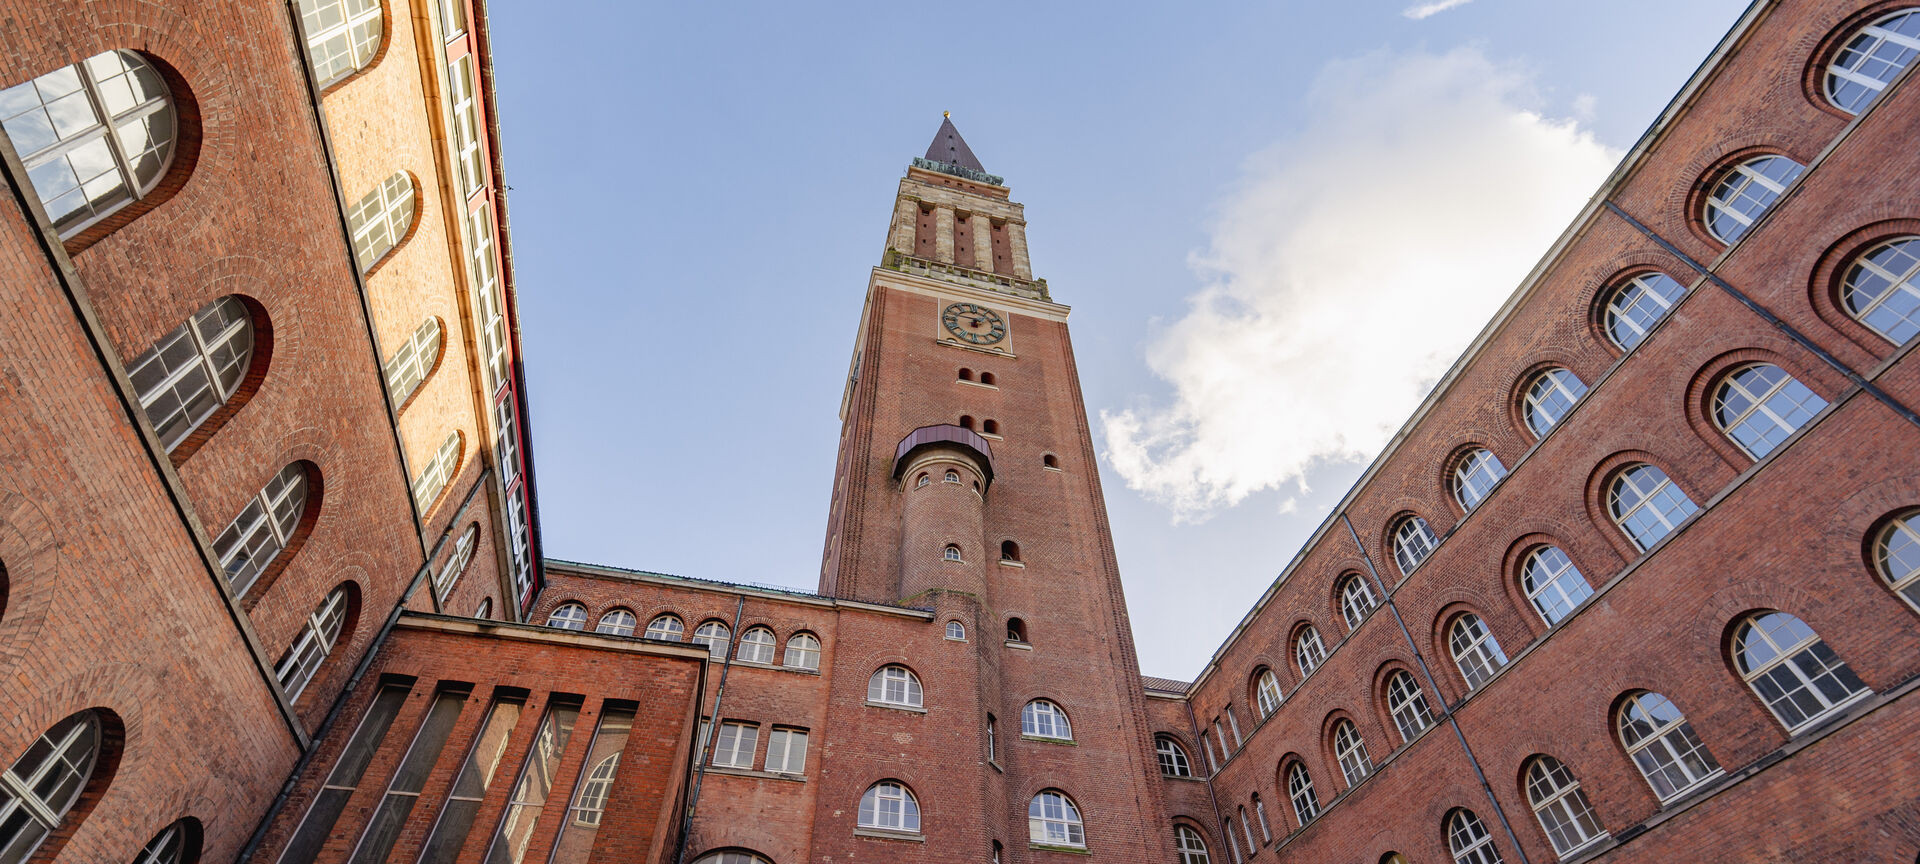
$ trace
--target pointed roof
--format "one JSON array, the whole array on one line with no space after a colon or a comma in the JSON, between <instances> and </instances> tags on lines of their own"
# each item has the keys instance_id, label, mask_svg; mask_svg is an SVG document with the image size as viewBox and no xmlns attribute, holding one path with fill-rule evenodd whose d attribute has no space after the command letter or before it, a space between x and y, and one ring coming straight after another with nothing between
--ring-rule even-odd
<instances>
[{"instance_id":1,"label":"pointed roof","mask_svg":"<svg viewBox=\"0 0 1920 864\"><path fill-rule=\"evenodd\" d=\"M984 168L950 119L950 115L946 115L924 157L928 161L943 163L984 173Z\"/></svg>"}]
</instances>

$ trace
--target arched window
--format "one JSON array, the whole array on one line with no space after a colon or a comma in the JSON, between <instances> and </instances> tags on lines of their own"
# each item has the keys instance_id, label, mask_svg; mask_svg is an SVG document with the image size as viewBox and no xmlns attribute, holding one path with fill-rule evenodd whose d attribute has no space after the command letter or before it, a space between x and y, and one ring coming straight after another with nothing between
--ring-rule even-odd
<instances>
[{"instance_id":1,"label":"arched window","mask_svg":"<svg viewBox=\"0 0 1920 864\"><path fill-rule=\"evenodd\" d=\"M956 641L966 641L966 633L964 625L958 621L948 621L945 627L945 638Z\"/></svg>"},{"instance_id":2,"label":"arched window","mask_svg":"<svg viewBox=\"0 0 1920 864\"><path fill-rule=\"evenodd\" d=\"M1411 573L1437 545L1437 539L1424 519L1418 516L1408 516L1398 523L1394 532L1393 543L1395 561L1403 573Z\"/></svg>"},{"instance_id":3,"label":"arched window","mask_svg":"<svg viewBox=\"0 0 1920 864\"><path fill-rule=\"evenodd\" d=\"M894 781L882 781L871 786L862 797L858 817L859 827L872 829L916 833L920 831L920 814L916 799L906 787Z\"/></svg>"},{"instance_id":4,"label":"arched window","mask_svg":"<svg viewBox=\"0 0 1920 864\"><path fill-rule=\"evenodd\" d=\"M450 433L416 478L413 485L413 492L415 499L423 513L430 509L438 500L450 481L457 472L464 449L461 433L457 430Z\"/></svg>"},{"instance_id":5,"label":"arched window","mask_svg":"<svg viewBox=\"0 0 1920 864\"><path fill-rule=\"evenodd\" d=\"M319 86L323 88L345 78L368 64L378 52L382 34L381 3L377 0L302 0L299 4L309 57Z\"/></svg>"},{"instance_id":6,"label":"arched window","mask_svg":"<svg viewBox=\"0 0 1920 864\"><path fill-rule=\"evenodd\" d=\"M438 317L428 317L395 352L385 365L384 372L396 406L404 405L414 394L434 367L440 357L443 340L442 326Z\"/></svg>"},{"instance_id":7,"label":"arched window","mask_svg":"<svg viewBox=\"0 0 1920 864\"><path fill-rule=\"evenodd\" d=\"M1507 663L1507 659L1491 632L1477 615L1466 613L1456 617L1449 628L1448 639L1450 651L1469 689L1475 689L1490 678Z\"/></svg>"},{"instance_id":8,"label":"arched window","mask_svg":"<svg viewBox=\"0 0 1920 864\"><path fill-rule=\"evenodd\" d=\"M1791 614L1774 611L1751 615L1738 627L1733 640L1734 661L1742 677L1789 731L1801 730L1871 692L1843 660L1805 623Z\"/></svg>"},{"instance_id":9,"label":"arched window","mask_svg":"<svg viewBox=\"0 0 1920 864\"><path fill-rule=\"evenodd\" d=\"M1154 737L1155 750L1161 773L1169 777L1192 777L1190 759L1181 746L1170 736L1162 734Z\"/></svg>"},{"instance_id":10,"label":"arched window","mask_svg":"<svg viewBox=\"0 0 1920 864\"><path fill-rule=\"evenodd\" d=\"M1349 788L1355 786L1370 774L1372 767L1363 739L1352 722L1343 719L1336 722L1334 729L1334 749L1342 770L1343 776Z\"/></svg>"},{"instance_id":11,"label":"arched window","mask_svg":"<svg viewBox=\"0 0 1920 864\"><path fill-rule=\"evenodd\" d=\"M789 637L786 647L783 662L787 667L810 670L818 670L820 662L820 642L813 634L802 632Z\"/></svg>"},{"instance_id":12,"label":"arched window","mask_svg":"<svg viewBox=\"0 0 1920 864\"><path fill-rule=\"evenodd\" d=\"M1014 541L1006 540L1001 543L1001 561L1017 563L1021 561L1019 547Z\"/></svg>"},{"instance_id":13,"label":"arched window","mask_svg":"<svg viewBox=\"0 0 1920 864\"><path fill-rule=\"evenodd\" d=\"M1239 807L1237 811L1241 828L1250 855L1258 852L1259 847L1254 839L1252 825L1245 807Z\"/></svg>"},{"instance_id":14,"label":"arched window","mask_svg":"<svg viewBox=\"0 0 1920 864\"><path fill-rule=\"evenodd\" d=\"M1605 312L1605 325L1608 336L1621 350L1630 350L1643 341L1650 331L1672 308L1687 291L1685 286L1663 273L1651 271L1634 275L1614 288Z\"/></svg>"},{"instance_id":15,"label":"arched window","mask_svg":"<svg viewBox=\"0 0 1920 864\"><path fill-rule=\"evenodd\" d=\"M1860 256L1849 270L1842 283L1841 298L1848 314L1897 346L1904 344L1920 332L1920 237L1905 236L1882 243Z\"/></svg>"},{"instance_id":16,"label":"arched window","mask_svg":"<svg viewBox=\"0 0 1920 864\"><path fill-rule=\"evenodd\" d=\"M1376 605L1376 601L1367 582L1357 575L1349 575L1340 584L1340 599L1342 615L1350 631L1356 629Z\"/></svg>"},{"instance_id":17,"label":"arched window","mask_svg":"<svg viewBox=\"0 0 1920 864\"><path fill-rule=\"evenodd\" d=\"M696 630L689 642L707 646L713 659L725 660L732 634L730 628L722 622L715 620L702 623Z\"/></svg>"},{"instance_id":18,"label":"arched window","mask_svg":"<svg viewBox=\"0 0 1920 864\"><path fill-rule=\"evenodd\" d=\"M473 523L461 534L448 558L433 576L435 596L444 601L448 598L454 585L470 563L476 550L479 531L479 523Z\"/></svg>"},{"instance_id":19,"label":"arched window","mask_svg":"<svg viewBox=\"0 0 1920 864\"><path fill-rule=\"evenodd\" d=\"M651 621L647 627L644 636L650 638L677 642L682 641L684 634L684 625L678 617L671 615L660 615Z\"/></svg>"},{"instance_id":20,"label":"arched window","mask_svg":"<svg viewBox=\"0 0 1920 864\"><path fill-rule=\"evenodd\" d=\"M1396 671L1388 678L1388 708L1403 741L1409 743L1433 722L1423 692L1410 674L1404 671Z\"/></svg>"},{"instance_id":21,"label":"arched window","mask_svg":"<svg viewBox=\"0 0 1920 864\"><path fill-rule=\"evenodd\" d=\"M1059 465L1057 457L1053 454L1045 454L1043 457L1043 467L1049 469L1059 470Z\"/></svg>"},{"instance_id":22,"label":"arched window","mask_svg":"<svg viewBox=\"0 0 1920 864\"><path fill-rule=\"evenodd\" d=\"M1677 797L1719 773L1720 767L1696 735L1680 710L1663 695L1649 691L1640 691L1628 697L1618 714L1617 727L1622 743L1658 798L1664 802Z\"/></svg>"},{"instance_id":23,"label":"arched window","mask_svg":"<svg viewBox=\"0 0 1920 864\"><path fill-rule=\"evenodd\" d=\"M960 476L957 471L949 470L944 473L943 482L958 484L960 481Z\"/></svg>"},{"instance_id":24,"label":"arched window","mask_svg":"<svg viewBox=\"0 0 1920 864\"><path fill-rule=\"evenodd\" d=\"M920 680L909 669L899 665L887 665L874 672L870 678L868 692L868 702L917 708L923 707L923 691Z\"/></svg>"},{"instance_id":25,"label":"arched window","mask_svg":"<svg viewBox=\"0 0 1920 864\"><path fill-rule=\"evenodd\" d=\"M230 294L202 307L184 324L163 336L150 348L127 365L128 375L138 394L138 398L163 447L171 451L236 395L251 365L254 344L252 316L243 301Z\"/></svg>"},{"instance_id":26,"label":"arched window","mask_svg":"<svg viewBox=\"0 0 1920 864\"><path fill-rule=\"evenodd\" d=\"M637 618L633 612L622 608L616 608L603 614L596 625L596 632L621 636L631 636L635 631L637 623Z\"/></svg>"},{"instance_id":27,"label":"arched window","mask_svg":"<svg viewBox=\"0 0 1920 864\"><path fill-rule=\"evenodd\" d=\"M108 51L0 91L0 125L24 164L29 182L61 237L67 239L154 190L173 160L178 122L173 97L159 71L134 51Z\"/></svg>"},{"instance_id":28,"label":"arched window","mask_svg":"<svg viewBox=\"0 0 1920 864\"><path fill-rule=\"evenodd\" d=\"M999 426L996 419L988 419L983 422L981 430L983 434L992 435L999 434Z\"/></svg>"},{"instance_id":29,"label":"arched window","mask_svg":"<svg viewBox=\"0 0 1920 864\"><path fill-rule=\"evenodd\" d=\"M975 421L973 417L969 415L961 415L959 424L963 429L972 430L975 428Z\"/></svg>"},{"instance_id":30,"label":"arched window","mask_svg":"<svg viewBox=\"0 0 1920 864\"><path fill-rule=\"evenodd\" d=\"M335 647L350 613L350 588L344 584L331 591L309 616L293 643L276 663L276 676L289 701L296 701Z\"/></svg>"},{"instance_id":31,"label":"arched window","mask_svg":"<svg viewBox=\"0 0 1920 864\"><path fill-rule=\"evenodd\" d=\"M1900 597L1916 610L1920 612L1920 509L1897 516L1883 528L1875 544L1874 559L1880 574Z\"/></svg>"},{"instance_id":32,"label":"arched window","mask_svg":"<svg viewBox=\"0 0 1920 864\"><path fill-rule=\"evenodd\" d=\"M985 731L985 739L988 762L997 762L997 720L994 714L989 712L986 716Z\"/></svg>"},{"instance_id":33,"label":"arched window","mask_svg":"<svg viewBox=\"0 0 1920 864\"><path fill-rule=\"evenodd\" d=\"M774 864L770 860L755 854L741 851L721 851L708 854L695 860L692 864Z\"/></svg>"},{"instance_id":34,"label":"arched window","mask_svg":"<svg viewBox=\"0 0 1920 864\"><path fill-rule=\"evenodd\" d=\"M1611 484L1608 496L1609 510L1615 521L1640 550L1646 550L1663 538L1699 509L1659 468L1642 463L1622 471Z\"/></svg>"},{"instance_id":35,"label":"arched window","mask_svg":"<svg viewBox=\"0 0 1920 864\"><path fill-rule=\"evenodd\" d=\"M1251 798L1254 808L1254 813L1260 828L1263 841L1271 844L1273 837L1269 821L1264 809L1264 803L1257 792L1252 794Z\"/></svg>"},{"instance_id":36,"label":"arched window","mask_svg":"<svg viewBox=\"0 0 1920 864\"><path fill-rule=\"evenodd\" d=\"M588 618L588 613L582 604L575 602L567 602L553 609L550 613L546 626L570 630L585 630Z\"/></svg>"},{"instance_id":37,"label":"arched window","mask_svg":"<svg viewBox=\"0 0 1920 864\"><path fill-rule=\"evenodd\" d=\"M1529 385L1524 396L1523 415L1530 430L1538 437L1543 437L1569 413L1572 407L1587 391L1586 385L1570 370L1556 367L1536 375Z\"/></svg>"},{"instance_id":38,"label":"arched window","mask_svg":"<svg viewBox=\"0 0 1920 864\"><path fill-rule=\"evenodd\" d=\"M1502 859L1487 828L1471 810L1457 809L1448 816L1446 828L1450 852L1455 864L1502 864Z\"/></svg>"},{"instance_id":39,"label":"arched window","mask_svg":"<svg viewBox=\"0 0 1920 864\"><path fill-rule=\"evenodd\" d=\"M170 824L146 844L134 860L134 864L185 864L198 860L202 837L198 822L190 818L183 818Z\"/></svg>"},{"instance_id":40,"label":"arched window","mask_svg":"<svg viewBox=\"0 0 1920 864\"><path fill-rule=\"evenodd\" d=\"M947 544L943 550L943 560L953 562L959 562L963 560L961 556L960 547L956 544Z\"/></svg>"},{"instance_id":41,"label":"arched window","mask_svg":"<svg viewBox=\"0 0 1920 864\"><path fill-rule=\"evenodd\" d=\"M1022 644L1028 643L1027 631L1024 622L1021 618L1015 617L1009 619L1007 623L1007 641Z\"/></svg>"},{"instance_id":42,"label":"arched window","mask_svg":"<svg viewBox=\"0 0 1920 864\"><path fill-rule=\"evenodd\" d=\"M1072 740L1073 736L1067 715L1059 706L1049 700L1037 699L1029 702L1024 706L1022 713L1022 734L1026 736L1063 740Z\"/></svg>"},{"instance_id":43,"label":"arched window","mask_svg":"<svg viewBox=\"0 0 1920 864\"><path fill-rule=\"evenodd\" d=\"M1201 835L1193 828L1183 825L1175 825L1176 850L1178 854L1177 864L1211 864L1208 849Z\"/></svg>"},{"instance_id":44,"label":"arched window","mask_svg":"<svg viewBox=\"0 0 1920 864\"><path fill-rule=\"evenodd\" d=\"M1081 848L1085 846L1084 828L1078 808L1068 797L1058 791L1048 790L1040 793L1031 800L1029 808L1029 838L1030 842Z\"/></svg>"},{"instance_id":45,"label":"arched window","mask_svg":"<svg viewBox=\"0 0 1920 864\"><path fill-rule=\"evenodd\" d=\"M736 654L738 660L754 663L772 664L775 653L776 639L772 631L764 627L753 627L743 633Z\"/></svg>"},{"instance_id":46,"label":"arched window","mask_svg":"<svg viewBox=\"0 0 1920 864\"><path fill-rule=\"evenodd\" d=\"M1471 510L1487 497L1495 486L1507 473L1507 469L1495 455L1483 448L1476 448L1461 459L1453 474L1453 493L1464 510Z\"/></svg>"},{"instance_id":47,"label":"arched window","mask_svg":"<svg viewBox=\"0 0 1920 864\"><path fill-rule=\"evenodd\" d=\"M612 786L616 777L621 753L617 751L604 756L594 766L582 784L570 813L574 825L585 827L596 827L601 823Z\"/></svg>"},{"instance_id":48,"label":"arched window","mask_svg":"<svg viewBox=\"0 0 1920 864\"><path fill-rule=\"evenodd\" d=\"M1593 593L1591 586L1562 550L1554 546L1544 546L1532 551L1522 568L1522 586L1532 606L1550 627L1563 619Z\"/></svg>"},{"instance_id":49,"label":"arched window","mask_svg":"<svg viewBox=\"0 0 1920 864\"><path fill-rule=\"evenodd\" d=\"M989 386L996 386L996 379L992 372L980 372L980 383Z\"/></svg>"},{"instance_id":50,"label":"arched window","mask_svg":"<svg viewBox=\"0 0 1920 864\"><path fill-rule=\"evenodd\" d=\"M492 599L489 597L483 599L477 608L474 617L483 620L490 619L492 611Z\"/></svg>"},{"instance_id":51,"label":"arched window","mask_svg":"<svg viewBox=\"0 0 1920 864\"><path fill-rule=\"evenodd\" d=\"M1551 756L1539 755L1529 761L1526 772L1527 793L1530 804L1557 853L1563 857L1599 839L1605 834L1586 796L1566 766Z\"/></svg>"},{"instance_id":52,"label":"arched window","mask_svg":"<svg viewBox=\"0 0 1920 864\"><path fill-rule=\"evenodd\" d=\"M407 235L415 218L416 198L413 180L407 172L401 171L391 175L366 194L349 209L348 217L356 263L363 272L367 272L397 246Z\"/></svg>"},{"instance_id":53,"label":"arched window","mask_svg":"<svg viewBox=\"0 0 1920 864\"><path fill-rule=\"evenodd\" d=\"M1713 416L1716 423L1734 442L1755 459L1764 457L1827 406L1827 402L1776 365L1754 364L1743 367L1724 378L1717 389L1713 404Z\"/></svg>"},{"instance_id":54,"label":"arched window","mask_svg":"<svg viewBox=\"0 0 1920 864\"><path fill-rule=\"evenodd\" d=\"M1724 171L1714 183L1712 192L1705 205L1704 220L1707 229L1715 238L1730 244L1741 238L1804 170L1804 166L1787 157L1779 155L1763 155L1746 160Z\"/></svg>"},{"instance_id":55,"label":"arched window","mask_svg":"<svg viewBox=\"0 0 1920 864\"><path fill-rule=\"evenodd\" d=\"M1826 95L1835 106L1855 115L1866 109L1920 51L1920 10L1903 9L1879 18L1853 35L1835 55L1827 69L1824 85Z\"/></svg>"},{"instance_id":56,"label":"arched window","mask_svg":"<svg viewBox=\"0 0 1920 864\"><path fill-rule=\"evenodd\" d=\"M974 374L972 370L968 368L961 368L958 372L958 380L963 381L974 381Z\"/></svg>"},{"instance_id":57,"label":"arched window","mask_svg":"<svg viewBox=\"0 0 1920 864\"><path fill-rule=\"evenodd\" d=\"M915 488L923 487L929 484L930 480L928 473L923 472L917 476L915 483Z\"/></svg>"},{"instance_id":58,"label":"arched window","mask_svg":"<svg viewBox=\"0 0 1920 864\"><path fill-rule=\"evenodd\" d=\"M1295 657L1303 677L1312 673L1326 658L1326 651L1316 629L1309 625L1300 629L1295 638Z\"/></svg>"},{"instance_id":59,"label":"arched window","mask_svg":"<svg viewBox=\"0 0 1920 864\"><path fill-rule=\"evenodd\" d=\"M9 864L27 861L48 835L61 825L62 820L86 788L92 776L102 742L101 722L93 710L74 713L44 733L0 778L0 857Z\"/></svg>"},{"instance_id":60,"label":"arched window","mask_svg":"<svg viewBox=\"0 0 1920 864\"><path fill-rule=\"evenodd\" d=\"M260 492L253 496L229 525L214 541L214 548L236 596L244 597L248 591L290 545L307 504L308 480L304 463L296 462L286 466L270 480Z\"/></svg>"},{"instance_id":61,"label":"arched window","mask_svg":"<svg viewBox=\"0 0 1920 864\"><path fill-rule=\"evenodd\" d=\"M1280 706L1284 698L1279 682L1272 670L1263 667L1256 673L1255 680L1256 702L1262 718L1272 715Z\"/></svg>"},{"instance_id":62,"label":"arched window","mask_svg":"<svg viewBox=\"0 0 1920 864\"><path fill-rule=\"evenodd\" d=\"M1310 777L1302 764L1296 761L1290 764L1287 770L1287 779L1288 793L1298 822L1302 827L1318 815L1319 809Z\"/></svg>"}]
</instances>

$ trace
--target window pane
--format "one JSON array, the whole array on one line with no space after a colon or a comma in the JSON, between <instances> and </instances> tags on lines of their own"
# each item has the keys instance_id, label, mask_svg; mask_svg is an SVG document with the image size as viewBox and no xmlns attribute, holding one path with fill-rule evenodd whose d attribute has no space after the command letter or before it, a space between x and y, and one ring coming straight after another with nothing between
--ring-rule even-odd
<instances>
[{"instance_id":1,"label":"window pane","mask_svg":"<svg viewBox=\"0 0 1920 864\"><path fill-rule=\"evenodd\" d=\"M545 803L558 778L555 776L580 710L578 704L555 704L550 706L509 800L505 815L497 830L486 860L490 864L520 864L531 841Z\"/></svg>"},{"instance_id":2,"label":"window pane","mask_svg":"<svg viewBox=\"0 0 1920 864\"><path fill-rule=\"evenodd\" d=\"M358 847L349 860L355 864L380 864L386 860L416 802L427 777L440 755L469 693L464 685L459 689L444 689L436 695L435 700L389 785L387 793L369 822Z\"/></svg>"},{"instance_id":3,"label":"window pane","mask_svg":"<svg viewBox=\"0 0 1920 864\"><path fill-rule=\"evenodd\" d=\"M634 720L634 711L622 709L611 709L604 712L584 765L587 766L550 859L551 864L586 864L593 847L593 841L601 824L614 784L620 760Z\"/></svg>"},{"instance_id":4,"label":"window pane","mask_svg":"<svg viewBox=\"0 0 1920 864\"><path fill-rule=\"evenodd\" d=\"M279 864L312 864L326 840L332 835L335 824L410 691L410 685L397 683L385 685L375 697L337 760L279 860Z\"/></svg>"}]
</instances>

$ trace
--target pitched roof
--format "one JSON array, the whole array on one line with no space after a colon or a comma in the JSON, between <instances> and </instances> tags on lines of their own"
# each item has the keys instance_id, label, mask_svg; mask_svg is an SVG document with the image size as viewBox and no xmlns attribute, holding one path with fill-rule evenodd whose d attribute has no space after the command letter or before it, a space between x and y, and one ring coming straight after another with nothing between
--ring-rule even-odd
<instances>
[{"instance_id":1,"label":"pitched roof","mask_svg":"<svg viewBox=\"0 0 1920 864\"><path fill-rule=\"evenodd\" d=\"M928 160L962 167L985 173L984 168L951 121L950 116L944 118L941 125L928 149L924 158Z\"/></svg>"},{"instance_id":2,"label":"pitched roof","mask_svg":"<svg viewBox=\"0 0 1920 864\"><path fill-rule=\"evenodd\" d=\"M1151 676L1141 675L1144 689L1160 692L1179 694L1185 694L1190 685L1186 682Z\"/></svg>"}]
</instances>

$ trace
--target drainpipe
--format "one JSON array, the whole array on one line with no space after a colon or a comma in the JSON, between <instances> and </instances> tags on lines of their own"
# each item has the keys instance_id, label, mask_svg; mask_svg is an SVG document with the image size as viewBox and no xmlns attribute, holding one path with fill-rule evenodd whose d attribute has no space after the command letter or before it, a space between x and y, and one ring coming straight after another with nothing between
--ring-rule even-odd
<instances>
[{"instance_id":1,"label":"drainpipe","mask_svg":"<svg viewBox=\"0 0 1920 864\"><path fill-rule=\"evenodd\" d=\"M1226 842L1233 845L1230 826L1227 826L1217 798L1212 780L1214 772L1209 771L1205 779L1211 805L1216 818L1216 824L1222 831ZM1206 749L1198 727L1190 697L1183 699L1189 720L1190 732L1195 742L1201 744L1201 750ZM1201 754L1196 754L1195 765L1200 764L1198 760Z\"/></svg>"},{"instance_id":2,"label":"drainpipe","mask_svg":"<svg viewBox=\"0 0 1920 864\"><path fill-rule=\"evenodd\" d=\"M694 768L692 790L683 819L675 856L675 864L684 864L687 848L687 839L690 835L707 765L710 758L713 743L717 736L726 683L734 653L732 639L739 637L745 598L743 594L739 599L727 649L710 716L709 733L696 749L698 760Z\"/></svg>"}]
</instances>

